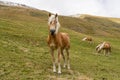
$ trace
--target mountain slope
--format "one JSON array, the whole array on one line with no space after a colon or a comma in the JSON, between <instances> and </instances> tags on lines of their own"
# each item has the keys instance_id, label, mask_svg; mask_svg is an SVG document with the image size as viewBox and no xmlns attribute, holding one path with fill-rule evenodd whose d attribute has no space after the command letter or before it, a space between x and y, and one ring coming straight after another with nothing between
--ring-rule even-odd
<instances>
[{"instance_id":1,"label":"mountain slope","mask_svg":"<svg viewBox=\"0 0 120 80\"><path fill-rule=\"evenodd\" d=\"M34 9L27 8L23 8L12 6L7 7L9 6L0 5L0 79L3 80L27 80L31 79L36 80L50 80L48 79L54 80L58 79L67 80L73 80L73 79L77 80L81 79L85 80L94 80L92 79L99 80L103 79L112 80L119 80L120 78L120 68L119 70L120 62L119 64L120 58L120 53L119 55L120 49L120 39L118 35L113 36L113 34L118 34L119 32L119 24L114 22L110 25L108 20L107 20L105 25L107 25L107 21L110 27L106 28L105 26L101 26L100 24L104 24L100 21L104 19L101 19L92 17L84 19L73 18L69 17L61 16L59 18L61 25L61 31L69 33L71 40L71 48L70 52L71 66L71 70L62 69L62 73L63 72L60 76L53 73L52 70L52 64L51 57L49 52L49 48L47 47L46 40L48 34L47 25L48 16L48 12ZM96 45L102 41L107 41L111 43L112 47L112 53L111 55L107 57L102 55L95 55L96 52L94 50ZM82 42L81 39L85 36L92 36L94 39L94 44L90 45L86 42ZM95 31L100 29L100 33L103 29L103 28L107 29L106 33L113 33L109 35L98 33L97 32L99 31ZM112 30L113 26L110 26L114 24L116 27ZM117 28L118 32L114 30L116 30ZM93 23L89 22L93 21ZM100 25L100 27L98 26L96 25ZM92 28L89 26L93 26ZM98 36L94 36L94 35L98 35ZM95 18L96 21L94 21Z\"/></svg>"},{"instance_id":2,"label":"mountain slope","mask_svg":"<svg viewBox=\"0 0 120 80\"><path fill-rule=\"evenodd\" d=\"M63 18L62 17L61 22L64 21L65 21L67 22L62 24L66 26L66 27L81 33L89 34L89 35L104 36L111 36L111 37L115 35L116 35L117 38L118 37L120 36L117 36L118 35L120 34L120 24L116 22L120 21L120 20L119 20L116 18L112 19L114 18L109 18L101 17L86 15L81 15L81 17L79 18L71 18L73 19L69 18Z\"/></svg>"},{"instance_id":3,"label":"mountain slope","mask_svg":"<svg viewBox=\"0 0 120 80\"><path fill-rule=\"evenodd\" d=\"M113 38L115 34L116 36L116 37L120 37L118 36L117 35L119 35L120 33L120 25L119 23L120 19L116 18L108 18L96 16L84 15L80 15L80 18L68 17L62 16L60 17L60 21L62 26L73 30L78 32L87 34L91 35L102 36L113 36ZM40 17L44 19L41 21L46 21L47 16L47 12L45 11L39 11L36 9L32 8L34 11L30 10L31 9L30 7L26 7L24 8L24 6L23 7L24 9L22 9L21 9L18 7L20 6L16 7L16 9L12 10L14 12L9 12L10 11L6 7L6 13L3 13L2 12L1 10L1 15L2 17L2 13L3 14L5 15L7 12L10 13L10 14L6 16L10 16L11 14L17 14L21 13L20 15L22 14L34 16L32 17ZM24 15L22 18L24 19ZM27 12L26 10L27 10L29 11ZM0 5L3 6L5 5ZM26 9L25 8L27 8L29 9ZM9 7L8 5L7 7ZM16 13L15 12L16 10ZM65 21L67 22L64 22Z\"/></svg>"}]
</instances>

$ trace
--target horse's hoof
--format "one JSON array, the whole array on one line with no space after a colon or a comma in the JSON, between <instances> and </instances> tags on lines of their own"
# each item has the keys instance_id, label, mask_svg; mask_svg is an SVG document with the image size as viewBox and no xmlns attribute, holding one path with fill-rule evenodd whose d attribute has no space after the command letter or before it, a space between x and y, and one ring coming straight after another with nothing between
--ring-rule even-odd
<instances>
[{"instance_id":1,"label":"horse's hoof","mask_svg":"<svg viewBox=\"0 0 120 80\"><path fill-rule=\"evenodd\" d=\"M58 74L61 74L61 71L58 71Z\"/></svg>"},{"instance_id":2,"label":"horse's hoof","mask_svg":"<svg viewBox=\"0 0 120 80\"><path fill-rule=\"evenodd\" d=\"M53 70L54 73L56 73L56 70Z\"/></svg>"},{"instance_id":3,"label":"horse's hoof","mask_svg":"<svg viewBox=\"0 0 120 80\"><path fill-rule=\"evenodd\" d=\"M67 68L70 70L70 67Z\"/></svg>"},{"instance_id":4,"label":"horse's hoof","mask_svg":"<svg viewBox=\"0 0 120 80\"><path fill-rule=\"evenodd\" d=\"M66 68L66 65L63 65L63 68Z\"/></svg>"}]
</instances>

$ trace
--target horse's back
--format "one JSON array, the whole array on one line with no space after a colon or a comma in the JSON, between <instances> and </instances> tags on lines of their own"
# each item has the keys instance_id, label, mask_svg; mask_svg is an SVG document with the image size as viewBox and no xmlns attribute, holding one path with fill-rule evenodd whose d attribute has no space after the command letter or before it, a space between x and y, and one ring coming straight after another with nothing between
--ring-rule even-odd
<instances>
[{"instance_id":1,"label":"horse's back","mask_svg":"<svg viewBox=\"0 0 120 80\"><path fill-rule=\"evenodd\" d=\"M104 46L104 48L111 48L111 45L109 43L105 43Z\"/></svg>"},{"instance_id":2,"label":"horse's back","mask_svg":"<svg viewBox=\"0 0 120 80\"><path fill-rule=\"evenodd\" d=\"M92 41L92 38L91 37L87 37L88 41Z\"/></svg>"}]
</instances>

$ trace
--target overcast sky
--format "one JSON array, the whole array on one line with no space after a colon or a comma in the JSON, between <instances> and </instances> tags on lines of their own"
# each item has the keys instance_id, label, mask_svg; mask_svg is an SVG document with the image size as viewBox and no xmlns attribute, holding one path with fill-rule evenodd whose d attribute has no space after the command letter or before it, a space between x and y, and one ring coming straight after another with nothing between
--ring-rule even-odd
<instances>
[{"instance_id":1,"label":"overcast sky","mask_svg":"<svg viewBox=\"0 0 120 80\"><path fill-rule=\"evenodd\" d=\"M42 10L46 10L51 12L53 13L57 13L61 15L66 15L81 14L88 14L95 15L104 16L119 17L120 19L120 0L0 0L3 1L9 1L17 3L26 4L26 5L34 7Z\"/></svg>"}]
</instances>

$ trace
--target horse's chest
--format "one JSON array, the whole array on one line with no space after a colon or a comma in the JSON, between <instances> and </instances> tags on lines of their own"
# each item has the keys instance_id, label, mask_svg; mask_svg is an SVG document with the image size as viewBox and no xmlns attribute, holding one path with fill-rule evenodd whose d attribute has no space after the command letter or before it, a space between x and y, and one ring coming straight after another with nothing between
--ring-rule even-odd
<instances>
[{"instance_id":1,"label":"horse's chest","mask_svg":"<svg viewBox=\"0 0 120 80\"><path fill-rule=\"evenodd\" d=\"M51 42L50 45L50 47L55 47L56 46L54 42Z\"/></svg>"},{"instance_id":2,"label":"horse's chest","mask_svg":"<svg viewBox=\"0 0 120 80\"><path fill-rule=\"evenodd\" d=\"M49 45L51 46L49 47L56 48L57 47L57 43L55 41L51 41Z\"/></svg>"}]
</instances>

